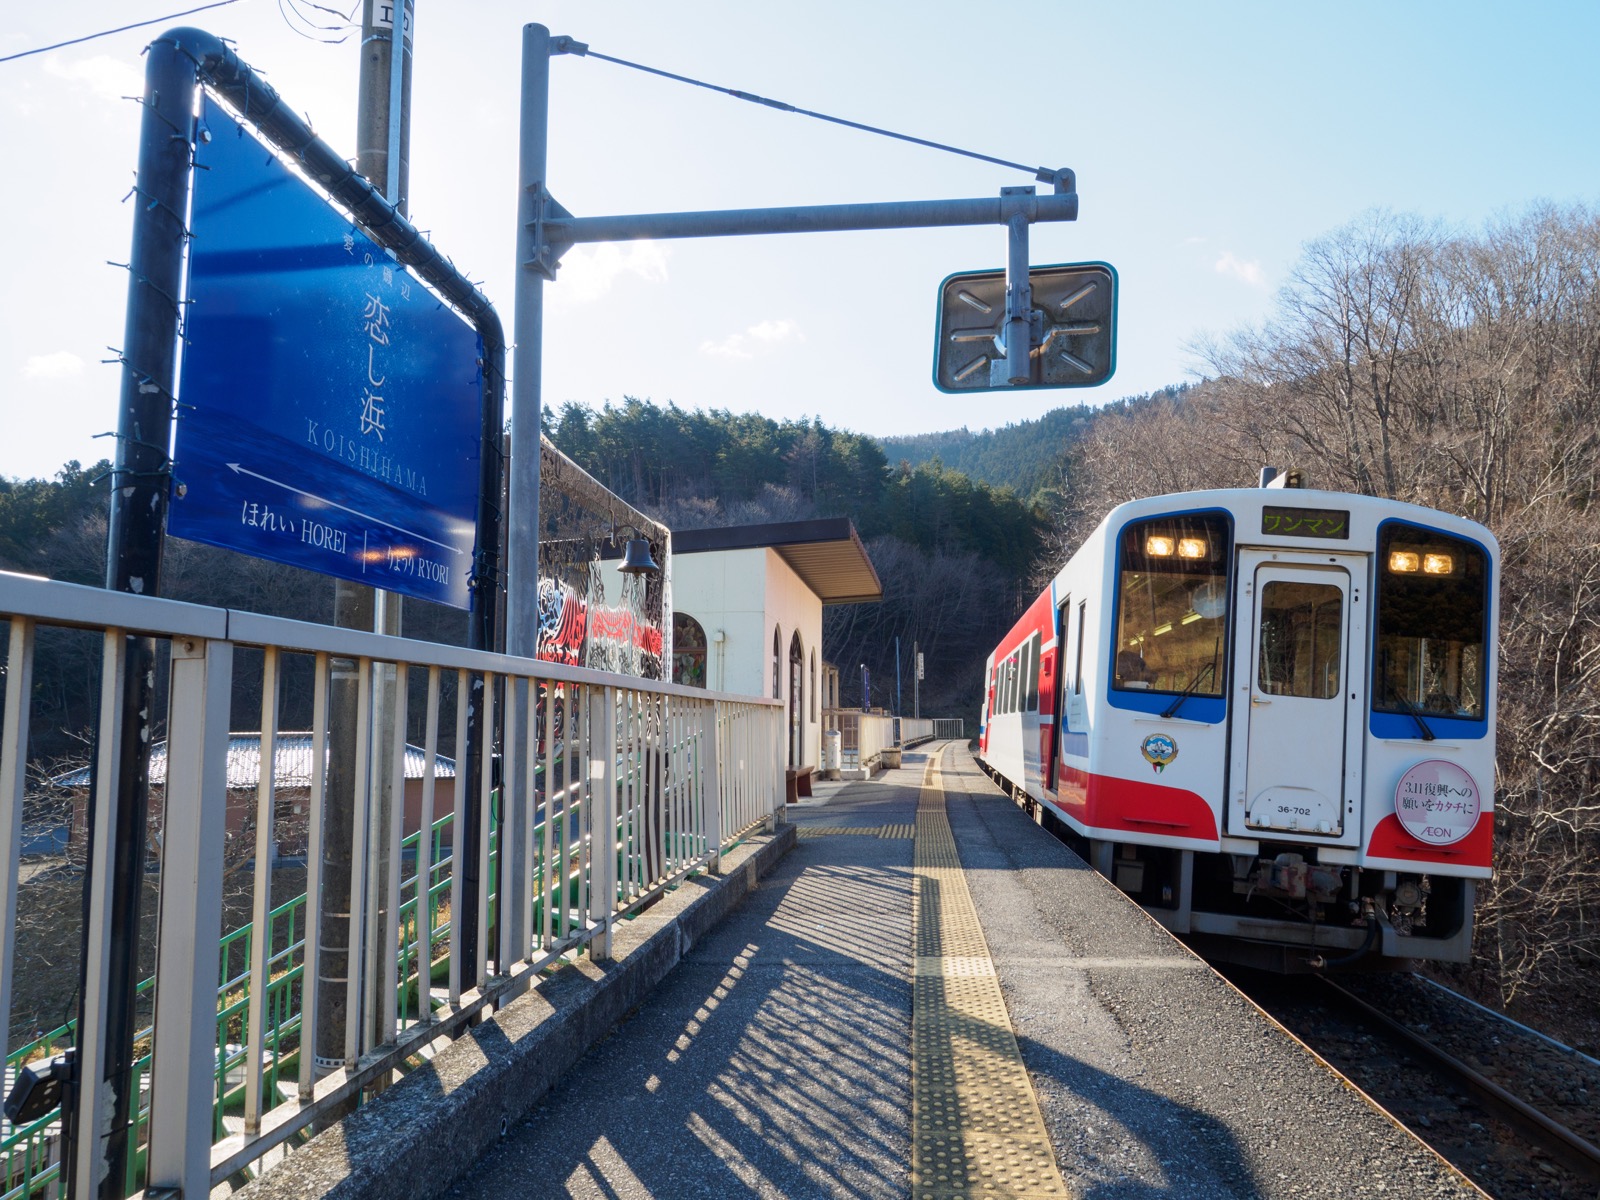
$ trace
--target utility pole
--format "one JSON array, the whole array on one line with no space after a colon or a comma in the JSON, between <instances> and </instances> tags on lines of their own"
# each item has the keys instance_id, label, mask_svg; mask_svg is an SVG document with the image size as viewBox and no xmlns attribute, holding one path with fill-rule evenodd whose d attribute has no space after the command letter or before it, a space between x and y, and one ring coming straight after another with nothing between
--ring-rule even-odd
<instances>
[{"instance_id":1,"label":"utility pole","mask_svg":"<svg viewBox=\"0 0 1600 1200\"><path fill-rule=\"evenodd\" d=\"M335 658L331 665L329 752L323 862L324 898L320 930L319 999L315 1045L316 1065L323 1073L354 1060L371 1042L380 1007L372 1004L366 1016L368 1037L355 1036L351 1022L362 1022L361 999L349 993L352 953L378 954L377 938L364 948L351 934L361 927L350 916L368 910L381 929L382 912L366 903L367 896L379 902L389 893L386 872L400 867L386 862L387 830L394 799L389 771L378 772L373 819L366 897L351 896L356 805L365 799L355 794L359 665L355 660ZM379 187L403 215L408 215L409 108L414 0L364 0L359 84L356 170ZM401 597L339 579L335 583L335 625L397 636L401 630ZM393 666L378 667L374 681L373 762L383 762L392 737L397 679ZM401 55L393 54L397 16L402 30ZM365 977L375 982L377 972L368 970Z\"/></svg>"}]
</instances>

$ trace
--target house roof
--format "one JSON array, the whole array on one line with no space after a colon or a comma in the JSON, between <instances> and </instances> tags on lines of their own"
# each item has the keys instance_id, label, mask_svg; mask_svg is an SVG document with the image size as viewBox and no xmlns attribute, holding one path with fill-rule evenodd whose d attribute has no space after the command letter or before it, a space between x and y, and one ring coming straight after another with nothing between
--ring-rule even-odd
<instances>
[{"instance_id":1,"label":"house roof","mask_svg":"<svg viewBox=\"0 0 1600 1200\"><path fill-rule=\"evenodd\" d=\"M672 550L675 555L742 549L769 548L779 555L826 605L881 601L884 588L849 517L812 520L672 531Z\"/></svg>"},{"instance_id":2,"label":"house roof","mask_svg":"<svg viewBox=\"0 0 1600 1200\"><path fill-rule=\"evenodd\" d=\"M312 764L312 735L308 732L284 732L275 738L274 785L277 789L310 787ZM227 786L229 790L254 789L259 786L261 759L261 736L259 732L230 733L227 760ZM165 785L168 761L167 741L155 742L151 749L150 780L151 785ZM405 776L408 780L423 778L426 751L409 744L405 748ZM89 788L91 769L86 766L55 777L51 781L54 786L68 789ZM435 778L454 778L457 773L453 759L436 754Z\"/></svg>"}]
</instances>

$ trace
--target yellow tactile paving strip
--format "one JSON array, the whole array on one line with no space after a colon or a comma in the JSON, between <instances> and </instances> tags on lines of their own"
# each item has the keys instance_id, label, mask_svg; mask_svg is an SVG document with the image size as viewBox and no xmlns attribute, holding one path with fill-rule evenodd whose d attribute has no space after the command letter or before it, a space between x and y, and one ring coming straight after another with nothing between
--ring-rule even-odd
<instances>
[{"instance_id":1,"label":"yellow tactile paving strip","mask_svg":"<svg viewBox=\"0 0 1600 1200\"><path fill-rule=\"evenodd\" d=\"M918 805L914 849L915 892L912 1039L912 1200L956 1200L960 1198L1066 1199L1070 1193L1061 1175L1009 1019L996 974L960 864L945 808L942 781L931 762Z\"/></svg>"},{"instance_id":2,"label":"yellow tactile paving strip","mask_svg":"<svg viewBox=\"0 0 1600 1200\"><path fill-rule=\"evenodd\" d=\"M914 837L915 829L912 824L892 824L880 826L828 826L802 825L798 826L798 837L803 838L815 838L827 836L851 835L888 839L909 840Z\"/></svg>"}]
</instances>

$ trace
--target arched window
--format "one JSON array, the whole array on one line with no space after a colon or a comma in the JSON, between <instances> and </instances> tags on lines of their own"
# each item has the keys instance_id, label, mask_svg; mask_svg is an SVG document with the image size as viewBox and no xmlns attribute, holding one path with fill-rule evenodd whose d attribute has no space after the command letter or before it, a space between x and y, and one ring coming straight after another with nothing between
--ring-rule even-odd
<instances>
[{"instance_id":1,"label":"arched window","mask_svg":"<svg viewBox=\"0 0 1600 1200\"><path fill-rule=\"evenodd\" d=\"M789 706L790 742L789 754L791 767L798 767L803 764L805 748L804 741L804 652L800 634L796 630L791 639L789 658L790 686Z\"/></svg>"},{"instance_id":2,"label":"arched window","mask_svg":"<svg viewBox=\"0 0 1600 1200\"><path fill-rule=\"evenodd\" d=\"M781 639L779 627L775 625L772 646L772 699L782 699L781 682Z\"/></svg>"},{"instance_id":3,"label":"arched window","mask_svg":"<svg viewBox=\"0 0 1600 1200\"><path fill-rule=\"evenodd\" d=\"M810 719L814 724L819 720L818 706L818 668L817 651L813 649L810 662L811 694L811 710Z\"/></svg>"},{"instance_id":4,"label":"arched window","mask_svg":"<svg viewBox=\"0 0 1600 1200\"><path fill-rule=\"evenodd\" d=\"M707 643L704 629L696 619L686 613L673 613L673 652L672 681L687 686L705 688L707 684Z\"/></svg>"}]
</instances>

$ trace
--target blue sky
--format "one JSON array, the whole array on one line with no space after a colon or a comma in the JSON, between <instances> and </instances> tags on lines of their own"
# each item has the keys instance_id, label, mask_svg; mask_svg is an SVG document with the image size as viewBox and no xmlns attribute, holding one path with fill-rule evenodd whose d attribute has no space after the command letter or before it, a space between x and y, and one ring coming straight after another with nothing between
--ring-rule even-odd
<instances>
[{"instance_id":1,"label":"blue sky","mask_svg":"<svg viewBox=\"0 0 1600 1200\"><path fill-rule=\"evenodd\" d=\"M999 157L1077 170L1082 211L1076 224L1034 227L1032 261L1109 260L1121 276L1118 375L1098 391L942 396L929 383L935 287L951 271L1001 266L1006 246L1001 228L787 236L574 249L547 295L545 402L641 399L823 420L871 434L1001 425L1081 400L1096 403L1193 377L1195 339L1263 320L1303 245L1376 207L1416 213L1468 230L1537 201L1600 202L1600 92L1591 58L1600 40L1600 3L1168 3L989 5L938 2L684 3L596 0L527 4L418 0L411 199L415 219L512 320L520 25L534 19L610 54ZM159 25L0 65L0 139L11 167L0 195L0 223L11 235L0 325L0 476L50 475L67 459L109 456L118 382L105 347L121 344L125 277L105 262L126 262L137 129L140 51ZM550 180L555 197L578 215L996 194L1024 175L776 112L589 59L553 62ZM274 0L247 0L182 19L226 36L334 146L354 156L358 39L328 47L293 34ZM9 13L0 56L184 7L84 0Z\"/></svg>"}]
</instances>

